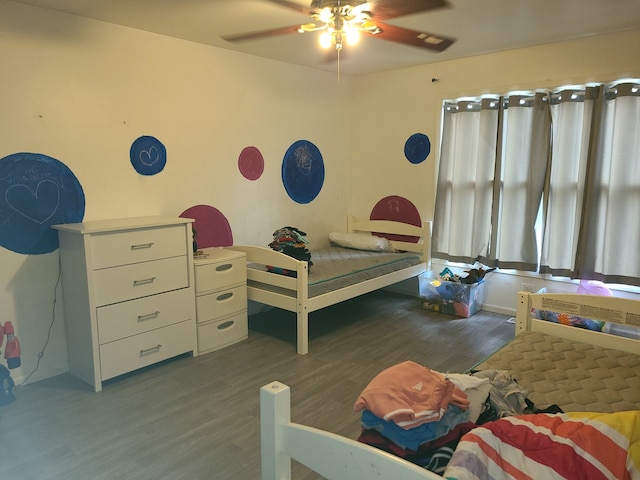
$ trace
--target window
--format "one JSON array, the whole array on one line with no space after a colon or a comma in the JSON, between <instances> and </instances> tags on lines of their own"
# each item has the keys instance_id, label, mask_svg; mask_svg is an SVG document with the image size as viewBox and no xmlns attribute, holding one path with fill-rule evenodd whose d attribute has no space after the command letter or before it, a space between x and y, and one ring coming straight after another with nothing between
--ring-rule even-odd
<instances>
[{"instance_id":1,"label":"window","mask_svg":"<svg viewBox=\"0 0 640 480\"><path fill-rule=\"evenodd\" d=\"M433 236L433 256L451 261L469 263L479 261L489 266L538 272L584 279L597 279L605 282L640 286L640 81L624 80L611 85L603 84L561 88L556 91L522 92L444 102L441 152L438 176Z\"/></svg>"}]
</instances>

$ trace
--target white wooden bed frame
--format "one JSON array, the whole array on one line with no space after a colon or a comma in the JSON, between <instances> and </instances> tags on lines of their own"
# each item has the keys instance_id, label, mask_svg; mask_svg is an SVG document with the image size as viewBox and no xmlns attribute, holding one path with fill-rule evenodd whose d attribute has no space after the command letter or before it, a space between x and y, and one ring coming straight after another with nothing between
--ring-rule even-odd
<instances>
[{"instance_id":1,"label":"white wooden bed frame","mask_svg":"<svg viewBox=\"0 0 640 480\"><path fill-rule=\"evenodd\" d=\"M260 396L262 480L290 480L292 458L330 480L369 480L373 478L405 480L443 480L441 476L374 447L328 432L291 422L290 415L290 391L288 386L277 381L261 387ZM516 334L528 331L540 331L550 335L599 346L603 348L612 348L633 353L640 353L640 340L602 333L531 318L531 309L554 310L600 320L630 325L640 325L640 301L624 298L571 294L534 294L519 291L516 322Z\"/></svg>"},{"instance_id":2,"label":"white wooden bed frame","mask_svg":"<svg viewBox=\"0 0 640 480\"><path fill-rule=\"evenodd\" d=\"M419 237L419 242L389 241L394 249L420 253L422 261L420 264L387 274L317 296L309 297L308 265L306 261L301 261L267 247L238 245L227 248L245 252L248 266L250 263L273 266L296 272L295 278L248 267L247 272L248 285L247 292L249 300L297 313L297 354L304 355L308 353L308 315L312 312L419 275L430 268L431 230L431 222L424 222L421 227L404 223L384 220L355 221L354 217L348 217L347 233L371 232Z\"/></svg>"},{"instance_id":3,"label":"white wooden bed frame","mask_svg":"<svg viewBox=\"0 0 640 480\"><path fill-rule=\"evenodd\" d=\"M328 480L365 480L378 479L401 480L444 480L442 477L396 456L360 442L311 427L290 422L290 388L280 382L273 382L262 387L260 391L261 441L261 464L262 480L291 480L291 458L296 460Z\"/></svg>"}]
</instances>

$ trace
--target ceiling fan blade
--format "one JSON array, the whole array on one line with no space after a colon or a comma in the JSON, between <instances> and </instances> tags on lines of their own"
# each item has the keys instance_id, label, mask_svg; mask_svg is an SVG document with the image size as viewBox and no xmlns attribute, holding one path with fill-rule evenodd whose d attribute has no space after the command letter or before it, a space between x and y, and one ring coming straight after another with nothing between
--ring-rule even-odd
<instances>
[{"instance_id":1,"label":"ceiling fan blade","mask_svg":"<svg viewBox=\"0 0 640 480\"><path fill-rule=\"evenodd\" d=\"M423 12L434 9L449 6L448 2L444 0L373 0L371 10L373 11L375 20L386 20L416 13Z\"/></svg>"},{"instance_id":2,"label":"ceiling fan blade","mask_svg":"<svg viewBox=\"0 0 640 480\"><path fill-rule=\"evenodd\" d=\"M441 52L453 44L455 39L431 33L413 30L387 24L378 23L378 25L383 31L373 36L375 37L390 41Z\"/></svg>"},{"instance_id":3,"label":"ceiling fan blade","mask_svg":"<svg viewBox=\"0 0 640 480\"><path fill-rule=\"evenodd\" d=\"M231 42L237 42L282 35L293 33L298 33L298 29L300 28L300 25L295 25L293 26L283 27L272 29L253 32L249 32L240 34L228 35L221 36L222 39Z\"/></svg>"},{"instance_id":4,"label":"ceiling fan blade","mask_svg":"<svg viewBox=\"0 0 640 480\"><path fill-rule=\"evenodd\" d=\"M285 0L267 0L269 1L276 4L298 11L307 15L311 12L310 11L309 7L306 7L297 3Z\"/></svg>"}]
</instances>

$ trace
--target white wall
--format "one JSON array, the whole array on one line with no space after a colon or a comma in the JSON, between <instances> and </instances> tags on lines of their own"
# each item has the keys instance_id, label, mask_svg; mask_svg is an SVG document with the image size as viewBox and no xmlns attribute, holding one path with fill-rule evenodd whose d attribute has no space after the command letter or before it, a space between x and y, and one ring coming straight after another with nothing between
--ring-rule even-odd
<instances>
[{"instance_id":1,"label":"white wall","mask_svg":"<svg viewBox=\"0 0 640 480\"><path fill-rule=\"evenodd\" d=\"M0 158L19 152L43 153L65 163L79 179L86 197L85 220L160 214L177 215L193 205L208 204L220 210L230 222L235 243L268 244L275 229L285 225L296 225L308 232L312 247L327 243L326 232L345 229L350 197L350 130L349 99L352 81L343 77L338 86L335 74L264 59L0 0ZM44 345L57 298L50 341L32 381L67 371L63 302L60 288L54 297L58 268L58 252L40 255L20 255L0 247L0 323L12 321L22 348L22 366L11 373L18 384L36 367L37 355ZM300 139L310 140L321 150L326 169L323 189L313 202L301 206L287 196L281 181L281 163L288 146ZM129 161L129 147L140 135L153 135L167 148L167 165L161 173L150 177L138 175ZM265 170L261 179L252 182L241 176L237 165L239 153L247 146L257 146L265 158Z\"/></svg>"},{"instance_id":2,"label":"white wall","mask_svg":"<svg viewBox=\"0 0 640 480\"><path fill-rule=\"evenodd\" d=\"M343 76L338 86L334 73L290 65L0 0L0 157L23 151L47 154L66 164L78 178L86 195L86 220L157 214L177 215L194 204L209 204L219 209L229 219L236 243L267 244L274 229L289 223L306 229L313 246L325 245L327 232L344 228L346 215L367 216L378 199L388 195L405 196L417 206L423 219L432 219L441 99L506 90L640 75L636 53L640 43L639 31L425 66L354 78ZM60 286L54 296L58 270L58 253L22 256L0 247L0 323L12 321L22 346L22 367L11 372L18 384L33 371L53 320L50 339L38 369L29 382L67 371L63 305ZM300 138L314 142L322 152L326 170L324 189L312 203L300 206L288 198L280 178L281 159L289 145ZM130 144L140 135L154 135L167 147L168 162L163 172L152 177L139 176L131 167L128 156ZM266 161L262 179L252 182L239 175L236 162L243 147L258 146ZM425 162L413 166L403 156L404 143L411 133L427 133L432 141L432 153ZM521 280L499 282L495 276L485 303L495 302L496 308L511 309L511 291Z\"/></svg>"},{"instance_id":3,"label":"white wall","mask_svg":"<svg viewBox=\"0 0 640 480\"><path fill-rule=\"evenodd\" d=\"M353 112L369 112L374 105L374 113L355 117L353 129L353 214L357 216L366 215L378 198L383 194L398 194L408 198L417 206L423 220L432 220L435 197L436 163L439 139L441 106L444 99L524 89L551 88L568 84L583 84L587 82L605 82L627 77L640 77L640 64L636 53L640 48L640 29L620 33L590 37L578 40L509 51L370 75L356 79L353 101ZM516 293L524 283L534 284L537 288L548 287L560 291L575 291L576 284L547 280L537 276L492 273L488 276L484 302L486 309L506 313L515 313ZM402 159L402 142L414 131L425 133L432 139L432 153L423 164L412 166ZM407 282L405 288L415 292L418 282ZM445 263L433 262L437 274ZM619 296L640 296L619 292Z\"/></svg>"}]
</instances>

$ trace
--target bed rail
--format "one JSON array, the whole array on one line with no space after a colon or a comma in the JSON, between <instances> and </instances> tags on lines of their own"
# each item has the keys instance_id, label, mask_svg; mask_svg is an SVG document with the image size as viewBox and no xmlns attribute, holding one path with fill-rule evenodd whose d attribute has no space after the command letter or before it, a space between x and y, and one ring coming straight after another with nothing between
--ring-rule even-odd
<instances>
[{"instance_id":1,"label":"bed rail","mask_svg":"<svg viewBox=\"0 0 640 480\"><path fill-rule=\"evenodd\" d=\"M375 478L399 480L443 480L441 477L427 470L381 450L345 437L311 427L290 422L290 388L277 381L261 387L260 394L261 449L262 480L291 480L291 459L294 459L329 480L370 480Z\"/></svg>"},{"instance_id":2,"label":"bed rail","mask_svg":"<svg viewBox=\"0 0 640 480\"><path fill-rule=\"evenodd\" d=\"M640 350L640 340L605 333L538 319L532 313L533 309L567 314L612 323L625 325L640 326L640 301L632 299L616 297L563 293L540 293L518 292L518 299L516 321L516 334L528 331L538 331L562 338L596 345L602 348L611 348L637 354Z\"/></svg>"}]
</instances>

